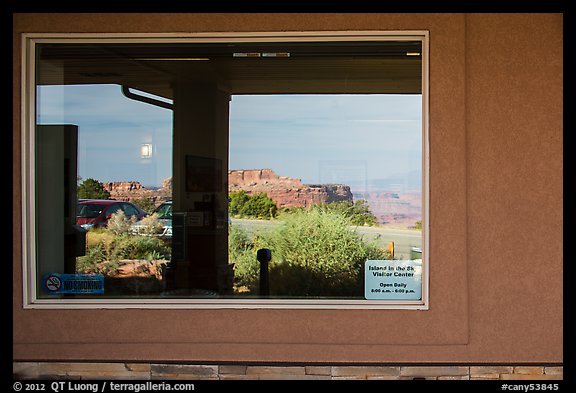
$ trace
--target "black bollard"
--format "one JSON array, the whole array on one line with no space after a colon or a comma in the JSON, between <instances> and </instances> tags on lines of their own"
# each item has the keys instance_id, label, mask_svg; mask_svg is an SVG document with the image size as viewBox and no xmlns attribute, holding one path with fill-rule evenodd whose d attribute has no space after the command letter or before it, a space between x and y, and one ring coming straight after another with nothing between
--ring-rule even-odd
<instances>
[{"instance_id":1,"label":"black bollard","mask_svg":"<svg viewBox=\"0 0 576 393\"><path fill-rule=\"evenodd\" d=\"M260 263L260 280L259 291L261 297L269 297L269 275L268 264L272 257L271 249L259 249L257 252L257 259Z\"/></svg>"}]
</instances>

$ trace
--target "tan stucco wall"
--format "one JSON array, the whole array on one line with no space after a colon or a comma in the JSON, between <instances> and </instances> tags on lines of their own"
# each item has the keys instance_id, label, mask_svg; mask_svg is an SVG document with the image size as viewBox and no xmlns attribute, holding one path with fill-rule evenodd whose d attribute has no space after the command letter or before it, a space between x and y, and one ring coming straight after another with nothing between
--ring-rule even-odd
<instances>
[{"instance_id":1,"label":"tan stucco wall","mask_svg":"<svg viewBox=\"0 0 576 393\"><path fill-rule=\"evenodd\" d=\"M430 30L430 229L430 311L382 310L22 310L20 164L20 105L14 105L14 170L13 204L14 252L13 339L15 360L71 360L325 362L510 362L562 362L562 220L562 14L304 14L300 15L280 14L15 14L14 19L14 103L20 103L20 32L186 32L367 30Z\"/></svg>"}]
</instances>

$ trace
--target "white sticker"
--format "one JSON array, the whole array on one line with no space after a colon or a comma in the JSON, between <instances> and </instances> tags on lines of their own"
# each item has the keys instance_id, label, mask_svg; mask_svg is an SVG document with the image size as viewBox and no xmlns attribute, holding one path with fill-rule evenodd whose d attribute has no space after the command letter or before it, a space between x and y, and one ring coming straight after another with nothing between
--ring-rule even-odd
<instances>
[{"instance_id":1,"label":"white sticker","mask_svg":"<svg viewBox=\"0 0 576 393\"><path fill-rule=\"evenodd\" d=\"M365 263L365 298L368 300L421 300L422 268L422 259L416 260L367 260Z\"/></svg>"}]
</instances>

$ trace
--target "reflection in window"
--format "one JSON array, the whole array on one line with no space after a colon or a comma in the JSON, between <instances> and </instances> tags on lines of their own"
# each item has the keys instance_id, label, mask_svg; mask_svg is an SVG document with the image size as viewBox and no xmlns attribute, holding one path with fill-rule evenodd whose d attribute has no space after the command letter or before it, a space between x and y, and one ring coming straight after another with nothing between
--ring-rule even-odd
<instances>
[{"instance_id":1,"label":"reflection in window","mask_svg":"<svg viewBox=\"0 0 576 393\"><path fill-rule=\"evenodd\" d=\"M227 299L392 300L422 301L420 290L407 296L409 285L421 287L421 274L410 281L376 281L382 270L394 277L403 266L423 267L423 147L422 42L418 40L345 43L231 44L37 44L35 158L36 257L37 295L44 299L89 298ZM95 279L103 282L96 292L64 290ZM238 54L256 52L259 45L269 53L290 54L281 56L251 57ZM366 296L369 285L396 288L390 296L382 290Z\"/></svg>"},{"instance_id":2,"label":"reflection in window","mask_svg":"<svg viewBox=\"0 0 576 393\"><path fill-rule=\"evenodd\" d=\"M262 95L258 96L234 96L231 107L229 184L232 221L229 255L235 260L237 289L250 293L257 293L259 282L253 272L259 267L252 257L256 248L264 246L273 250L274 262L270 264L270 291L272 296L362 298L364 294L364 264L365 260L398 259L421 259L422 164L422 140L421 95Z\"/></svg>"}]
</instances>

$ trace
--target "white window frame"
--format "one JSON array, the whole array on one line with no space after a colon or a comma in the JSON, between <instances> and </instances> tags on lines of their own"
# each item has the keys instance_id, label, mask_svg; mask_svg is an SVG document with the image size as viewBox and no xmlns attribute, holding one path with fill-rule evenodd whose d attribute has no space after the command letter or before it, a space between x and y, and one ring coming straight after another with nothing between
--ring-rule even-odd
<instances>
[{"instance_id":1,"label":"white window frame","mask_svg":"<svg viewBox=\"0 0 576 393\"><path fill-rule=\"evenodd\" d=\"M120 309L124 308L159 309L240 308L373 309L429 310L429 119L429 31L349 31L217 33L22 33L21 105L22 223L22 259L23 305L24 309ZM379 41L422 41L422 233L422 299L417 301L383 300L279 299L82 299L39 299L37 295L35 213L35 147L34 143L36 122L35 101L35 88L36 45L43 43L237 43L285 42Z\"/></svg>"}]
</instances>

